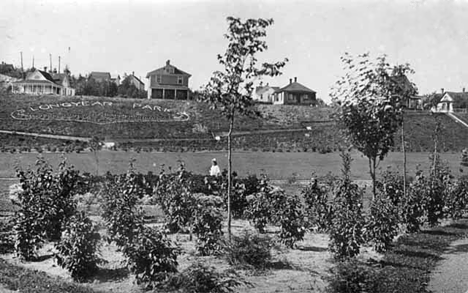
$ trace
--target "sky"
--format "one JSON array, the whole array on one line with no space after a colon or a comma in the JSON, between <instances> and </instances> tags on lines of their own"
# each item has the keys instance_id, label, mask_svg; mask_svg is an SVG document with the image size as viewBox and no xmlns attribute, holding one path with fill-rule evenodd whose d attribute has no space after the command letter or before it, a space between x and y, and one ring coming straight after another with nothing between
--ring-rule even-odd
<instances>
[{"instance_id":1,"label":"sky","mask_svg":"<svg viewBox=\"0 0 468 293\"><path fill-rule=\"evenodd\" d=\"M93 71L105 71L115 75L133 72L147 84L146 73L164 66L167 60L180 69L192 75L189 86L195 90L206 84L214 71L220 69L216 56L225 52L227 42L223 36L227 29L226 17L255 18L274 18L274 24L268 28L266 40L269 48L258 56L261 61L274 62L289 58L282 75L274 78L264 78L263 82L282 87L288 84L290 78L297 77L297 81L317 92L317 97L327 101L330 89L340 76L344 75L340 58L346 52L355 55L368 52L375 57L386 53L391 64L409 63L416 73L408 78L417 85L420 94L438 92L443 88L447 91L460 91L468 85L468 1L398 0L366 0L323 0L319 1L269 0L84 0L2 0L0 12L0 60L20 67L22 51L24 67L31 67L33 56L36 68L49 67L49 54L52 54L52 67L58 68L58 56L61 56L61 70L66 64L74 75L85 75Z\"/></svg>"}]
</instances>

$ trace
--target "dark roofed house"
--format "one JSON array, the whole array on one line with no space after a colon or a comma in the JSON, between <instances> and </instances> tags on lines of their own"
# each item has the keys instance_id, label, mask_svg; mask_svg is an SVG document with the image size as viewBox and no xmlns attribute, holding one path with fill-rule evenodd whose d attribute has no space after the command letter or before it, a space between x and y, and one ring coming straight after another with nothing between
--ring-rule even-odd
<instances>
[{"instance_id":1,"label":"dark roofed house","mask_svg":"<svg viewBox=\"0 0 468 293\"><path fill-rule=\"evenodd\" d=\"M297 82L297 78L295 77L294 82L290 78L290 83L286 86L280 89L275 91L273 95L273 104L290 105L317 105L316 96L316 92Z\"/></svg>"},{"instance_id":2,"label":"dark roofed house","mask_svg":"<svg viewBox=\"0 0 468 293\"><path fill-rule=\"evenodd\" d=\"M111 74L108 72L91 72L88 77L88 79L93 79L97 82L104 82L102 81L110 82L111 80Z\"/></svg>"},{"instance_id":3,"label":"dark roofed house","mask_svg":"<svg viewBox=\"0 0 468 293\"><path fill-rule=\"evenodd\" d=\"M44 71L34 69L28 73L25 79L20 81L14 82L14 87L13 91L17 93L34 94L40 95L43 94L52 94L69 96L73 96L75 93L74 89L71 88L69 83L68 76L66 77L61 74L54 74L54 76L47 72L47 68L44 68Z\"/></svg>"},{"instance_id":4,"label":"dark roofed house","mask_svg":"<svg viewBox=\"0 0 468 293\"><path fill-rule=\"evenodd\" d=\"M148 95L148 99L183 99L181 100L189 99L189 88L188 86L191 75L170 64L170 60L167 61L165 66L150 72L146 76L149 80Z\"/></svg>"},{"instance_id":5,"label":"dark roofed house","mask_svg":"<svg viewBox=\"0 0 468 293\"><path fill-rule=\"evenodd\" d=\"M124 77L123 81L128 81L129 83L134 85L139 91L143 91L145 90L145 86L143 82L137 77L133 74L135 73L133 71L132 74L125 77Z\"/></svg>"}]
</instances>

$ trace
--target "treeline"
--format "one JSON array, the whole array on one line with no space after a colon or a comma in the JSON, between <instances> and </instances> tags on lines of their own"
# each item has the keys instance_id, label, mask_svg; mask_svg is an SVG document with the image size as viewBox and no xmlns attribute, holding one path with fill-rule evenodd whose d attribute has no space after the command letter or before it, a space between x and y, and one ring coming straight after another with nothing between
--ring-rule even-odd
<instances>
[{"instance_id":1,"label":"treeline","mask_svg":"<svg viewBox=\"0 0 468 293\"><path fill-rule=\"evenodd\" d=\"M73 86L76 90L76 95L91 96L98 96L113 97L117 96L126 98L143 99L147 98L147 92L143 90L140 90L127 79L124 79L120 85L118 85L114 82L110 81L97 81L94 79L88 79L79 74L78 78L72 77L72 82Z\"/></svg>"}]
</instances>

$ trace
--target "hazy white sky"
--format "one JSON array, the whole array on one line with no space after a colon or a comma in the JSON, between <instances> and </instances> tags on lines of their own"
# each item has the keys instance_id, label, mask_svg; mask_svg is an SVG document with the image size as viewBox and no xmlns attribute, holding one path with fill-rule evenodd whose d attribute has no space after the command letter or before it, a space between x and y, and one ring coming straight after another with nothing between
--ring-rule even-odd
<instances>
[{"instance_id":1,"label":"hazy white sky","mask_svg":"<svg viewBox=\"0 0 468 293\"><path fill-rule=\"evenodd\" d=\"M267 40L270 49L258 57L265 61L279 61L286 57L290 60L282 76L264 81L277 86L285 86L290 78L297 77L299 82L318 92L317 96L328 101L328 90L342 73L340 59L344 52L358 54L369 51L374 55L386 53L392 63L410 63L417 73L409 78L415 82L422 94L441 90L459 91L468 84L468 1L399 0L395 1L346 1L230 0L208 1L184 0L107 0L46 0L2 0L0 11L0 60L20 66L20 50L26 67L30 67L34 55L36 68L49 67L49 54L52 54L53 67L58 67L58 55L62 57L61 68L67 63L73 74L86 74L92 71L106 71L116 74L135 72L147 84L146 73L163 66L168 59L177 67L191 74L190 87L197 89L207 82L213 71L219 69L216 56L225 50L226 42L223 36L227 27L226 16L246 18L273 18L276 22L269 28Z\"/></svg>"}]
</instances>

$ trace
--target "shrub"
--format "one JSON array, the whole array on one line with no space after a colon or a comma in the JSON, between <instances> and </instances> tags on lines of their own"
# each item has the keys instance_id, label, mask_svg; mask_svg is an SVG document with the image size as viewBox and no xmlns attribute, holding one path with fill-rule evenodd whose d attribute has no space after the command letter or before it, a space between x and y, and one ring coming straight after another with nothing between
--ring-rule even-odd
<instances>
[{"instance_id":1,"label":"shrub","mask_svg":"<svg viewBox=\"0 0 468 293\"><path fill-rule=\"evenodd\" d=\"M30 169L26 171L21 170L17 170L17 174L20 179L21 189L18 195L18 203L19 209L15 214L15 224L14 228L15 240L15 251L22 259L31 260L34 256L35 250L40 247L46 238L53 240L60 239L63 223L76 212L76 204L73 199L79 179L78 172L67 166L66 161L62 161L59 166L59 172L55 175L52 168L43 158L39 158L36 163L37 169L35 172Z\"/></svg>"},{"instance_id":2,"label":"shrub","mask_svg":"<svg viewBox=\"0 0 468 293\"><path fill-rule=\"evenodd\" d=\"M193 231L197 236L197 245L196 245L198 252L202 255L209 255L218 253L221 249L220 243L220 239L222 235L222 223L223 219L222 208L222 201L220 197L214 196L206 196L202 195L197 197L193 222Z\"/></svg>"},{"instance_id":3,"label":"shrub","mask_svg":"<svg viewBox=\"0 0 468 293\"><path fill-rule=\"evenodd\" d=\"M328 229L331 218L331 207L328 201L328 193L325 187L319 185L317 179L313 179L302 191L302 196L305 200L306 212L309 220L309 224L318 228L319 231L325 231Z\"/></svg>"},{"instance_id":4,"label":"shrub","mask_svg":"<svg viewBox=\"0 0 468 293\"><path fill-rule=\"evenodd\" d=\"M341 260L351 258L359 254L360 247L364 242L362 233L364 222L364 217L362 211L362 190L357 185L353 183L349 177L350 166L352 159L348 153L342 153L341 156L343 160L343 178L337 188L337 192L332 204L332 214L329 231L330 237L329 247L335 258Z\"/></svg>"},{"instance_id":5,"label":"shrub","mask_svg":"<svg viewBox=\"0 0 468 293\"><path fill-rule=\"evenodd\" d=\"M198 262L189 266L189 267L179 274L174 275L171 279L168 285L169 288L178 290L178 292L197 293L201 292L206 293L220 293L233 292L233 288L246 284L235 271L229 270L222 273L217 272L214 267L209 267Z\"/></svg>"},{"instance_id":6,"label":"shrub","mask_svg":"<svg viewBox=\"0 0 468 293\"><path fill-rule=\"evenodd\" d=\"M193 220L194 215L195 199L191 191L192 182L190 173L185 170L181 164L181 169L174 173L165 174L163 170L159 177L159 183L155 191L156 200L165 214L166 218L166 225L170 232L184 231L190 225Z\"/></svg>"},{"instance_id":7,"label":"shrub","mask_svg":"<svg viewBox=\"0 0 468 293\"><path fill-rule=\"evenodd\" d=\"M67 270L71 273L71 277L76 281L82 281L94 275L98 268L97 265L100 261L99 257L97 256L98 244L100 237L96 227L88 217L86 217L84 213L78 213L70 219L65 228L60 241L56 246L57 251L56 258L58 265Z\"/></svg>"},{"instance_id":8,"label":"shrub","mask_svg":"<svg viewBox=\"0 0 468 293\"><path fill-rule=\"evenodd\" d=\"M328 280L327 293L350 293L373 292L380 292L377 289L376 273L366 266L358 261L353 259L348 261L340 262L332 269L332 274L327 278Z\"/></svg>"},{"instance_id":9,"label":"shrub","mask_svg":"<svg viewBox=\"0 0 468 293\"><path fill-rule=\"evenodd\" d=\"M293 195L286 195L283 190L278 190L273 200L271 209L273 212L272 221L281 227L278 235L280 242L290 248L293 248L296 242L303 240L305 234L303 206L299 198Z\"/></svg>"},{"instance_id":10,"label":"shrub","mask_svg":"<svg viewBox=\"0 0 468 293\"><path fill-rule=\"evenodd\" d=\"M232 265L244 267L252 267L256 269L265 269L272 258L271 251L272 243L270 238L266 236L261 236L257 234L252 234L245 230L241 236L233 236L231 242L226 242L224 246L225 255L229 264Z\"/></svg>"},{"instance_id":11,"label":"shrub","mask_svg":"<svg viewBox=\"0 0 468 293\"><path fill-rule=\"evenodd\" d=\"M14 251L14 242L15 244L13 230L14 225L13 221L9 220L11 221L0 221L0 254L4 254L9 253Z\"/></svg>"},{"instance_id":12,"label":"shrub","mask_svg":"<svg viewBox=\"0 0 468 293\"><path fill-rule=\"evenodd\" d=\"M104 191L102 194L102 203L101 207L103 211L102 216L106 224L109 236L108 241L114 241L119 247L123 247L133 242L135 237L143 228L143 215L142 211L137 209L136 205L139 198L139 186L137 175L131 170L122 176L113 176L108 174L104 187Z\"/></svg>"},{"instance_id":13,"label":"shrub","mask_svg":"<svg viewBox=\"0 0 468 293\"><path fill-rule=\"evenodd\" d=\"M467 207L468 203L468 176L465 175L459 178L457 182L453 187L450 192L446 192L446 198L444 199L445 205L445 209L444 213L448 216L455 220L460 219L463 215Z\"/></svg>"},{"instance_id":14,"label":"shrub","mask_svg":"<svg viewBox=\"0 0 468 293\"><path fill-rule=\"evenodd\" d=\"M156 229L145 227L133 240L129 245L125 246L122 253L127 257L127 266L131 273L135 274L137 284L142 284L148 289L158 288L168 281L171 273L177 272L177 262L178 248L174 247L164 233Z\"/></svg>"},{"instance_id":15,"label":"shrub","mask_svg":"<svg viewBox=\"0 0 468 293\"><path fill-rule=\"evenodd\" d=\"M364 238L369 242L373 244L374 249L378 252L383 252L387 250L398 232L398 221L397 208L393 204L390 199L386 198L381 194L376 197L376 199L371 204L369 216L366 218L366 222L364 226Z\"/></svg>"}]
</instances>

